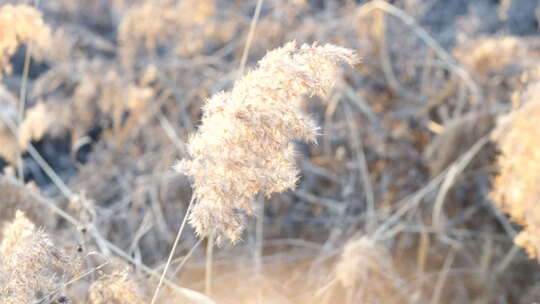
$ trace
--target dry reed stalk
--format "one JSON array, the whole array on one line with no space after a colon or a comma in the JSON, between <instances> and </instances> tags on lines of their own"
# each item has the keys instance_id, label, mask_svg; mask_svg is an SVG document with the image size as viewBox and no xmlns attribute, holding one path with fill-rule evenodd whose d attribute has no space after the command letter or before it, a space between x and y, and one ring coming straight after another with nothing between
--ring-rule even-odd
<instances>
[{"instance_id":1,"label":"dry reed stalk","mask_svg":"<svg viewBox=\"0 0 540 304\"><path fill-rule=\"evenodd\" d=\"M199 236L206 236L215 231L217 244L223 244L225 238L234 243L239 240L246 224L245 214L252 214L252 199L260 192L268 196L275 192L280 192L294 188L298 179L298 171L294 164L295 153L292 141L298 139L315 142L317 126L300 108L301 96L306 93L324 95L332 86L336 78L337 63L344 61L352 65L359 61L356 54L351 50L331 45L304 45L298 48L294 41L281 48L271 51L259 62L258 67L236 82L231 91L217 93L204 104L202 122L197 132L191 136L188 144L189 152L193 159L180 161L175 168L194 179L194 195L196 202L188 220Z\"/></svg>"}]
</instances>

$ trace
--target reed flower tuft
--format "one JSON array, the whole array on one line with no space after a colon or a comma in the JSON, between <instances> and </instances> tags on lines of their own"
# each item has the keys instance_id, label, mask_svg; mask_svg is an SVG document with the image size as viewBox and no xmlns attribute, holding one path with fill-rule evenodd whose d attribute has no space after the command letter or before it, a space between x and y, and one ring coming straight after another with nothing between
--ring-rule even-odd
<instances>
[{"instance_id":1,"label":"reed flower tuft","mask_svg":"<svg viewBox=\"0 0 540 304\"><path fill-rule=\"evenodd\" d=\"M51 31L49 27L44 24L41 12L34 8L28 5L14 5L6 4L0 8L0 73L11 73L11 66L9 62L10 58L16 52L18 45L29 42L33 43L36 47L32 49L32 54L35 58L42 52L50 49L51 39Z\"/></svg>"},{"instance_id":2,"label":"reed flower tuft","mask_svg":"<svg viewBox=\"0 0 540 304\"><path fill-rule=\"evenodd\" d=\"M339 260L337 262L334 269L336 282L339 282L349 296L356 300L355 303L396 303L411 302L407 300L407 294L402 283L402 279L392 263L392 258L388 250L383 246L368 236L364 236L349 241L344 247Z\"/></svg>"},{"instance_id":3,"label":"reed flower tuft","mask_svg":"<svg viewBox=\"0 0 540 304\"><path fill-rule=\"evenodd\" d=\"M92 283L89 289L89 295L88 304L102 304L106 303L121 304L141 304L145 303L142 298L142 294L135 283L128 278L128 273L125 271L116 271L111 274L103 276L98 280Z\"/></svg>"},{"instance_id":4,"label":"reed flower tuft","mask_svg":"<svg viewBox=\"0 0 540 304\"><path fill-rule=\"evenodd\" d=\"M325 95L335 82L338 63L345 62L352 65L358 62L358 56L351 50L331 45L303 45L298 48L295 42L290 42L281 48L271 51L258 63L258 67L237 81L231 91L217 93L207 101L203 108L202 122L197 132L190 137L188 145L192 160L181 160L175 168L193 178L195 203L188 220L200 236L205 236L214 231L217 243L222 244L225 237L233 244L238 241L245 226L246 214L252 214L252 200L259 192L269 197L272 193L294 188L298 179L298 171L294 165L295 152L292 141L298 139L314 143L318 132L315 122L302 112L301 103L304 94Z\"/></svg>"},{"instance_id":5,"label":"reed flower tuft","mask_svg":"<svg viewBox=\"0 0 540 304\"><path fill-rule=\"evenodd\" d=\"M366 280L369 272L388 271L391 267L391 258L388 252L383 247L378 245L371 239L367 237L363 237L349 241L344 247L340 258L335 268L336 279L346 288L353 288L357 285L358 281Z\"/></svg>"}]
</instances>

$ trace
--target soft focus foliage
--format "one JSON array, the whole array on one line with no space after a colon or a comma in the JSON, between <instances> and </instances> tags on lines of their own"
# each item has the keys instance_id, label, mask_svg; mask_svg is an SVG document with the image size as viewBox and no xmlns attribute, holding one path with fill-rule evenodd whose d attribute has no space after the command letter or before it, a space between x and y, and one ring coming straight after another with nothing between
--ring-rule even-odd
<instances>
[{"instance_id":1,"label":"soft focus foliage","mask_svg":"<svg viewBox=\"0 0 540 304\"><path fill-rule=\"evenodd\" d=\"M132 64L137 55L143 50L151 54L158 52L158 48L171 47L177 55L192 55L201 50L205 43L205 38L214 35L216 31L214 22L210 18L214 16L216 8L215 0L187 0L178 2L169 0L160 0L156 1L146 1L129 9L119 28L119 37L121 45L120 51L125 64Z\"/></svg>"},{"instance_id":2,"label":"soft focus foliage","mask_svg":"<svg viewBox=\"0 0 540 304\"><path fill-rule=\"evenodd\" d=\"M388 250L368 237L364 236L349 241L344 247L339 260L335 267L335 278L343 287L346 293L348 293L354 303L401 303L409 296L405 290L404 282L400 281L400 276L395 270Z\"/></svg>"}]
</instances>

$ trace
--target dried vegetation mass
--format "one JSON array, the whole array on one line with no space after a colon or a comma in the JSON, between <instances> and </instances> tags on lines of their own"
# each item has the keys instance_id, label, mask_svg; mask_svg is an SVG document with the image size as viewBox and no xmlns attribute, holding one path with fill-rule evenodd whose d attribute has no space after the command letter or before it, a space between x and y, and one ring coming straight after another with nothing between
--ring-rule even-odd
<instances>
[{"instance_id":1,"label":"dried vegetation mass","mask_svg":"<svg viewBox=\"0 0 540 304\"><path fill-rule=\"evenodd\" d=\"M536 0L426 0L381 1L325 0L52 0L30 1L0 0L0 303L151 303L227 303L531 303L539 301L540 195L540 127L540 6ZM180 226L184 227L178 247L165 267ZM168 269L158 293L156 289L164 268Z\"/></svg>"}]
</instances>

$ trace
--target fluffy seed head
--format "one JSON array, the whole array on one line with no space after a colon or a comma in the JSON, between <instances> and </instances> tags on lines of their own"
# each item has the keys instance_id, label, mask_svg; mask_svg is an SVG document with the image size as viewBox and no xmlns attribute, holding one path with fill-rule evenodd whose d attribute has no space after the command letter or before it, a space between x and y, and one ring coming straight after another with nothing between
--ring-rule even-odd
<instances>
[{"instance_id":1,"label":"fluffy seed head","mask_svg":"<svg viewBox=\"0 0 540 304\"><path fill-rule=\"evenodd\" d=\"M304 45L298 48L294 41L281 48L271 51L258 63L258 67L236 82L232 91L217 93L204 104L202 122L197 132L191 136L188 145L192 160L182 160L175 168L194 178L194 195L196 203L188 219L199 235L205 236L215 230L217 243L222 243L224 236L233 243L239 240L245 225L245 215L252 213L251 201L260 192L268 196L275 192L280 192L294 188L298 179L298 172L294 163L295 152L291 141L298 139L311 142L315 142L317 126L301 109L300 104L303 94L315 94L324 95L332 86L336 78L336 69L339 62L355 63L359 60L353 51L332 45Z\"/></svg>"},{"instance_id":2,"label":"fluffy seed head","mask_svg":"<svg viewBox=\"0 0 540 304\"><path fill-rule=\"evenodd\" d=\"M374 241L366 237L361 237L361 238L348 242L344 248L340 259L336 266L335 271L337 280L346 288L354 288L363 275L365 281L368 272L377 272L377 271L390 268L390 259L389 255L382 247L377 245Z\"/></svg>"},{"instance_id":3,"label":"fluffy seed head","mask_svg":"<svg viewBox=\"0 0 540 304\"><path fill-rule=\"evenodd\" d=\"M494 135L500 151L497 161L499 168L499 174L494 180L491 196L496 206L509 215L513 221L523 226L523 230L518 234L514 240L517 245L526 249L531 258L538 257L538 250L540 246L540 211L537 207L540 203L540 154L537 143L540 138L540 130L537 119L540 115L540 82L530 86L525 93L521 96L521 100L525 102L521 108L512 112L501 120L498 128Z\"/></svg>"}]
</instances>

